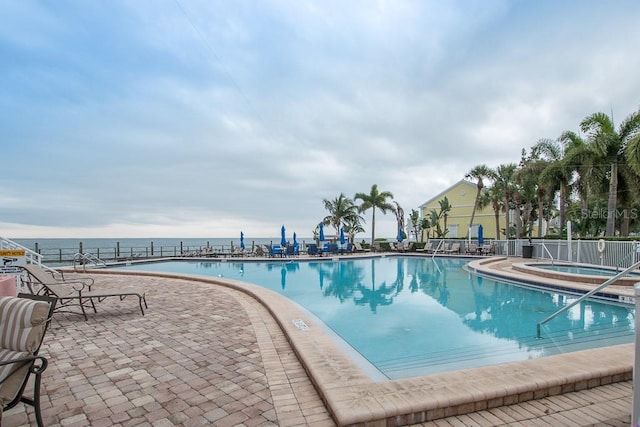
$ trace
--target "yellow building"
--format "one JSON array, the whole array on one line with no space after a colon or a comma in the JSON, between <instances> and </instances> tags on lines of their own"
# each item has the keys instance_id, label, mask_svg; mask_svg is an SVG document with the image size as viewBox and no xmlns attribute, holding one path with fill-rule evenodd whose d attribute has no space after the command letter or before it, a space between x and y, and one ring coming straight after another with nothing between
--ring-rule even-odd
<instances>
[{"instance_id":1,"label":"yellow building","mask_svg":"<svg viewBox=\"0 0 640 427\"><path fill-rule=\"evenodd\" d=\"M503 237L496 229L496 225L495 216L492 208L488 207L483 210L478 209L475 214L473 223L470 230L469 225L475 202L477 193L477 185L463 179L425 202L419 206L419 210L421 217L429 217L431 209L440 212L440 201L447 197L451 210L448 215L447 220L447 229L449 230L445 237L450 238L465 238L469 236L476 239L479 225L483 225L483 235L485 239L495 239ZM498 220L504 222L504 215L499 215ZM444 231L444 221L441 219L441 226ZM425 229L423 238L426 239L426 231ZM435 236L432 230L431 237ZM498 226L504 228L503 224Z\"/></svg>"}]
</instances>

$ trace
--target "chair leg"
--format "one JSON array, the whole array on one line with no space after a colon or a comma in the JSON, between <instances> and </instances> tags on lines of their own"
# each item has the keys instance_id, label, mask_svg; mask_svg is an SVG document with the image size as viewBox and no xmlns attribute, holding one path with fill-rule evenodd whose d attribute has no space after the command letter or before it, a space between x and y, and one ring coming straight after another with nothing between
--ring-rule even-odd
<instances>
[{"instance_id":1,"label":"chair leg","mask_svg":"<svg viewBox=\"0 0 640 427\"><path fill-rule=\"evenodd\" d=\"M37 357L41 364L40 366L33 366L30 368L32 373L34 374L34 391L33 398L29 398L25 396L23 396L18 400L33 407L38 427L44 427L41 412L40 398L41 390L41 380L42 374L48 365L48 361L42 357Z\"/></svg>"},{"instance_id":2,"label":"chair leg","mask_svg":"<svg viewBox=\"0 0 640 427\"><path fill-rule=\"evenodd\" d=\"M40 401L41 377L39 372L36 376L34 383L34 400L33 405L36 418L37 426L39 427L43 427L44 425L42 418L41 412Z\"/></svg>"}]
</instances>

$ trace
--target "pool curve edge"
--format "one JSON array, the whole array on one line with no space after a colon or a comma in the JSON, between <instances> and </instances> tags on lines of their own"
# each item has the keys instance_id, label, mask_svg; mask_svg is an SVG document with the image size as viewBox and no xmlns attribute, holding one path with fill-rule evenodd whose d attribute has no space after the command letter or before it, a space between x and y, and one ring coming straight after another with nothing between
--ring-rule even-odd
<instances>
[{"instance_id":1,"label":"pool curve edge","mask_svg":"<svg viewBox=\"0 0 640 427\"><path fill-rule=\"evenodd\" d=\"M89 270L90 274L110 274L159 277L193 281L226 287L249 295L265 307L280 327L338 426L399 426L424 422L446 417L464 414L580 390L632 379L634 345L626 344L551 356L543 358L404 379L375 382L368 377L311 318L288 299L272 291L249 283L228 279L195 275L137 271ZM309 327L301 329L295 320L301 320Z\"/></svg>"}]
</instances>

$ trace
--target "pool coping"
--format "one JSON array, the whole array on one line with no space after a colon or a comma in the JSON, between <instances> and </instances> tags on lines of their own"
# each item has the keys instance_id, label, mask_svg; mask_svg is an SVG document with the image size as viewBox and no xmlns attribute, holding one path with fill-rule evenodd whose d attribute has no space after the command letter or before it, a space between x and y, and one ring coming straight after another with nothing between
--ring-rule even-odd
<instances>
[{"instance_id":1,"label":"pool coping","mask_svg":"<svg viewBox=\"0 0 640 427\"><path fill-rule=\"evenodd\" d=\"M91 269L90 274L114 274L148 276L191 280L226 287L250 295L263 305L279 325L335 421L339 426L398 426L423 422L580 390L632 379L634 346L630 344L587 350L524 361L395 380L375 381L365 374L309 315L288 299L268 289L236 280L196 275L133 271L101 270ZM487 269L504 258L494 257L473 262L473 268Z\"/></svg>"}]
</instances>

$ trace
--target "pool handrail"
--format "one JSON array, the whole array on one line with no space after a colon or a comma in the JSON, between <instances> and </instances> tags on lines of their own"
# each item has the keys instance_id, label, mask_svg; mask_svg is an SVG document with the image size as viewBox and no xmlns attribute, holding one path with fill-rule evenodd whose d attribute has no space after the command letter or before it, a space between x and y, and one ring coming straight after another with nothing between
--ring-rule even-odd
<instances>
[{"instance_id":1,"label":"pool handrail","mask_svg":"<svg viewBox=\"0 0 640 427\"><path fill-rule=\"evenodd\" d=\"M631 252L625 256L617 263L616 268L616 272L618 272L621 266L625 261L638 253L638 249L640 249L640 246L638 246L636 250L636 251Z\"/></svg>"},{"instance_id":2,"label":"pool handrail","mask_svg":"<svg viewBox=\"0 0 640 427\"><path fill-rule=\"evenodd\" d=\"M536 327L537 331L537 338L541 338L541 326L556 317L563 312L569 309L585 299L598 292L611 284L615 282L620 278L625 275L630 271L640 267L640 260L634 264L623 271L617 274L611 278L607 280L600 285L576 299L576 300L558 310L543 320L537 323Z\"/></svg>"},{"instance_id":3,"label":"pool handrail","mask_svg":"<svg viewBox=\"0 0 640 427\"><path fill-rule=\"evenodd\" d=\"M435 259L435 255L441 247L445 243L444 239L441 239L438 244L434 250L432 254L432 260Z\"/></svg>"},{"instance_id":4,"label":"pool handrail","mask_svg":"<svg viewBox=\"0 0 640 427\"><path fill-rule=\"evenodd\" d=\"M543 241L541 244L541 246L546 253L548 254L551 261L551 264L554 265L554 262L555 260L550 252L544 243Z\"/></svg>"}]
</instances>

